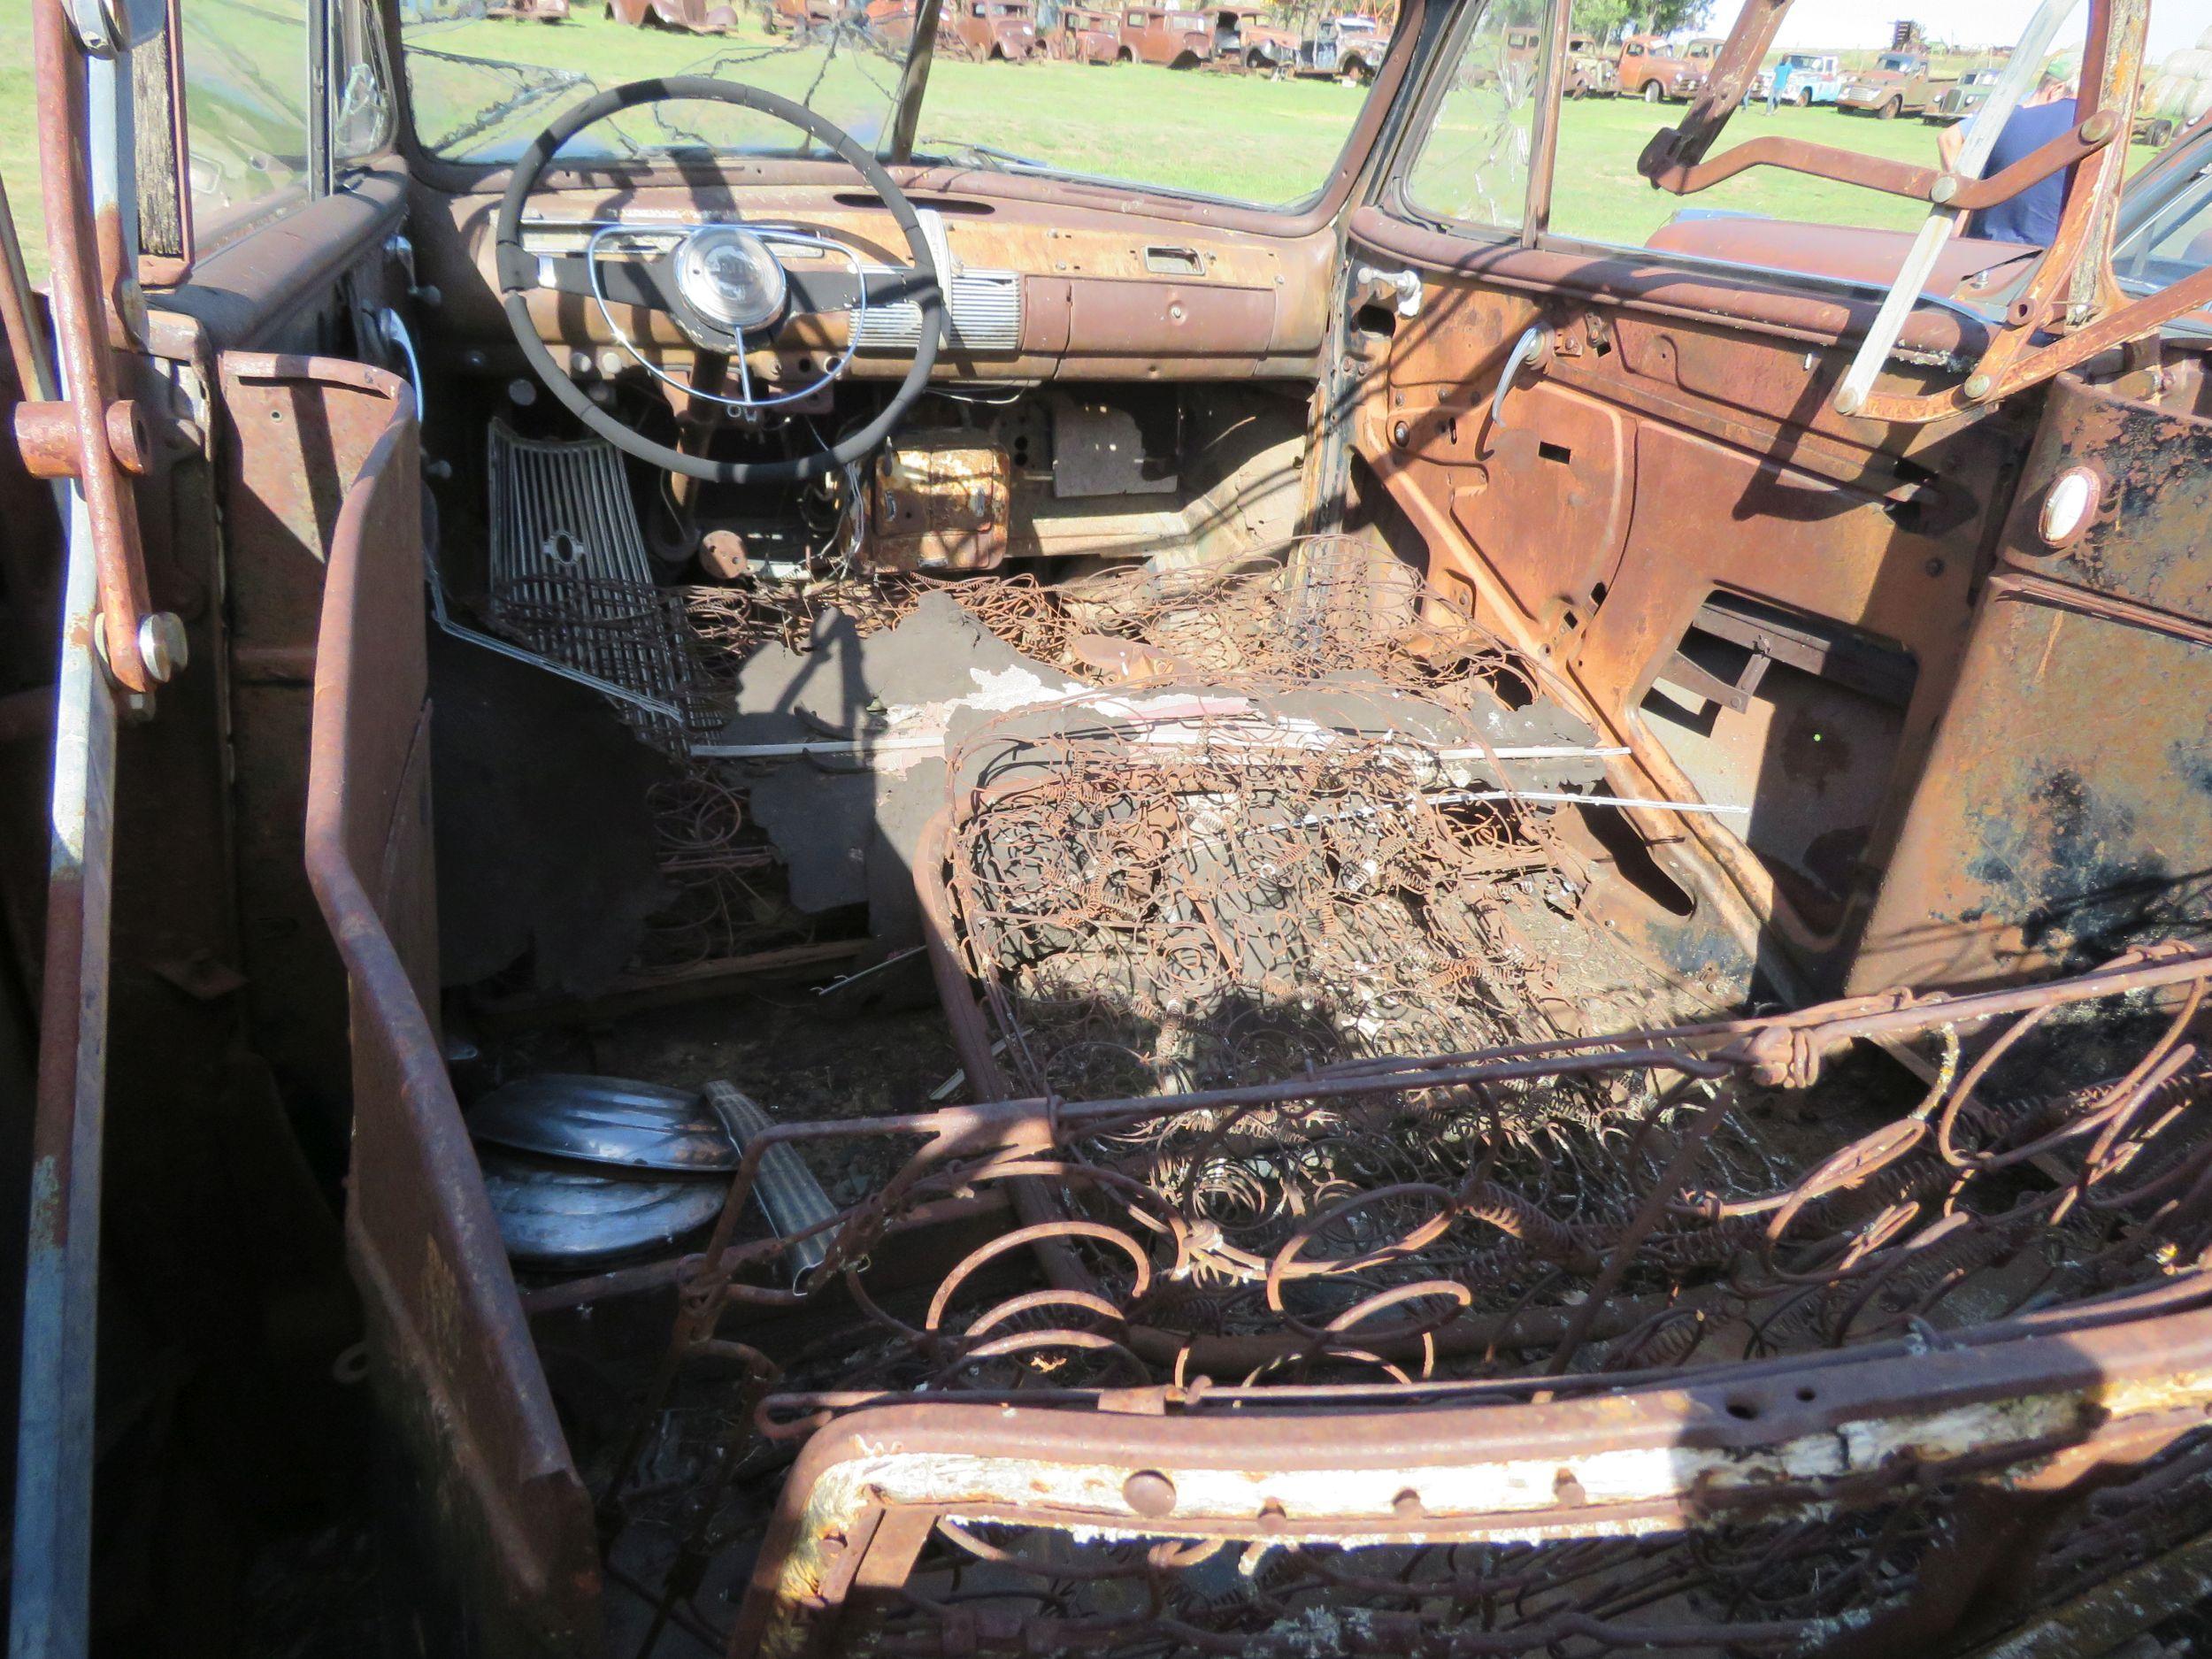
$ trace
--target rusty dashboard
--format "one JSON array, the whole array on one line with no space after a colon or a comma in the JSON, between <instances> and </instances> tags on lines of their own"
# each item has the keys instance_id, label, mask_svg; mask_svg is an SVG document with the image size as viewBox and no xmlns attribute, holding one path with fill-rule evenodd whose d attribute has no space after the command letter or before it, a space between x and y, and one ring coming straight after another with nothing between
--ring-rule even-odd
<instances>
[{"instance_id":1,"label":"rusty dashboard","mask_svg":"<svg viewBox=\"0 0 2212 1659\"><path fill-rule=\"evenodd\" d=\"M948 343L935 371L939 380L1003 381L1310 378L1325 333L1334 241L1329 230L1286 219L1280 235L1133 213L916 188L915 204L948 272ZM623 238L726 219L769 220L835 240L893 264L900 239L887 213L866 194L833 186L723 185L548 191L524 222L526 250L577 253L601 230L602 254L622 257ZM495 194L432 195L419 188L414 220L418 262L442 297L433 326L464 346L483 346L463 366L495 367L510 356L494 278L491 226L498 202ZM822 352L856 345L849 373L859 379L896 379L910 353L917 324L911 305L865 318L855 341L846 317L801 319L754 356L753 369L768 380L802 378ZM543 340L590 360L620 332L672 373L688 368L692 345L665 316L573 295L538 292L530 302Z\"/></svg>"}]
</instances>

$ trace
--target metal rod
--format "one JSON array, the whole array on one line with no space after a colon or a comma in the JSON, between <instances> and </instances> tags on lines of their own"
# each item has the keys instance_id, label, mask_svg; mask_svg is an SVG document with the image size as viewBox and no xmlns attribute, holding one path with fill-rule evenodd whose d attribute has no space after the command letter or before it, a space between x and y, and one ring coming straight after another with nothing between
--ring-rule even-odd
<instances>
[{"instance_id":1,"label":"metal rod","mask_svg":"<svg viewBox=\"0 0 2212 1659\"><path fill-rule=\"evenodd\" d=\"M944 753L946 739L942 733L904 736L891 734L860 741L828 740L749 744L693 743L688 749L695 757L710 759L768 759L808 757L867 758L879 754L927 757ZM1624 757L1631 752L1625 746L1523 745L1519 746L1457 747L1433 751L1439 760L1498 760L1598 759ZM1149 736L1142 748L1181 747ZM1264 745L1238 738L1233 749L1259 749ZM1302 740L1277 747L1311 748L1311 742Z\"/></svg>"},{"instance_id":2,"label":"metal rod","mask_svg":"<svg viewBox=\"0 0 2212 1659\"><path fill-rule=\"evenodd\" d=\"M1837 411L1849 416L1862 409L1923 291L1945 244L1965 217L1965 211L1945 204L1932 207L1833 398ZM2001 132L2040 69L2052 38L2077 0L2042 0L1995 88L1970 119L1954 172L1962 178L1978 178Z\"/></svg>"},{"instance_id":3,"label":"metal rod","mask_svg":"<svg viewBox=\"0 0 2212 1659\"><path fill-rule=\"evenodd\" d=\"M909 50L897 92L886 161L894 165L910 164L926 88L933 63L943 0L918 0Z\"/></svg>"},{"instance_id":4,"label":"metal rod","mask_svg":"<svg viewBox=\"0 0 2212 1659\"><path fill-rule=\"evenodd\" d=\"M32 302L32 288L4 181L0 181L0 325L4 326L22 398L43 402L55 401L58 392L50 351Z\"/></svg>"},{"instance_id":5,"label":"metal rod","mask_svg":"<svg viewBox=\"0 0 2212 1659\"><path fill-rule=\"evenodd\" d=\"M100 1203L108 1014L116 710L93 643L100 604L96 534L85 495L73 481L58 695L43 992L33 1145L12 1571L10 1659L81 1659L88 1650Z\"/></svg>"}]
</instances>

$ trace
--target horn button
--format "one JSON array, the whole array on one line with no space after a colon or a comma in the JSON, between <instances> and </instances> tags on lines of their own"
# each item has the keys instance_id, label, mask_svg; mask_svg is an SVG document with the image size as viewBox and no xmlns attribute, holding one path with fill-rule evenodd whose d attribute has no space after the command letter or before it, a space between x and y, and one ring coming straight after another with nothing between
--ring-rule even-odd
<instances>
[{"instance_id":1,"label":"horn button","mask_svg":"<svg viewBox=\"0 0 2212 1659\"><path fill-rule=\"evenodd\" d=\"M702 346L726 348L775 322L784 313L788 299L788 281L783 267L761 237L739 227L718 225L703 227L682 242L675 258L676 288L683 303L677 319Z\"/></svg>"}]
</instances>

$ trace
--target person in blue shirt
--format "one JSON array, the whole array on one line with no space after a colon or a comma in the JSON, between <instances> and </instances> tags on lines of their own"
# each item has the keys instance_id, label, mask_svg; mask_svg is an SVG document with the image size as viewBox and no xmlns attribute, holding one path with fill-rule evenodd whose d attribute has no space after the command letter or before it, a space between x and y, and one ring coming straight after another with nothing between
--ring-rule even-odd
<instances>
[{"instance_id":1,"label":"person in blue shirt","mask_svg":"<svg viewBox=\"0 0 2212 1659\"><path fill-rule=\"evenodd\" d=\"M1995 174L2078 126L2078 57L2070 52L2054 55L2044 65L2037 88L2013 111L1998 136L1983 169L1984 178ZM1963 232L1968 236L2044 247L2054 240L2073 171L2070 167L2033 184L2012 197L1971 215ZM1939 136L1939 153L1944 170L1953 171L1964 140L1964 124L1947 127Z\"/></svg>"},{"instance_id":2,"label":"person in blue shirt","mask_svg":"<svg viewBox=\"0 0 2212 1659\"><path fill-rule=\"evenodd\" d=\"M1790 80L1793 65L1785 58L1776 64L1770 74L1770 85L1767 101L1767 111L1770 114L1775 113L1785 97Z\"/></svg>"}]
</instances>

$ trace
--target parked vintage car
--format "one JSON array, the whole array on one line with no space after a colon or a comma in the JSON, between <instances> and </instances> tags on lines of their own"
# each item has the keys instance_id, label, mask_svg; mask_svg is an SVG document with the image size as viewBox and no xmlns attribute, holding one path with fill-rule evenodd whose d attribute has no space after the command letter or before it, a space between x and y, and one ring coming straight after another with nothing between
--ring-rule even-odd
<instances>
[{"instance_id":1,"label":"parked vintage car","mask_svg":"<svg viewBox=\"0 0 2212 1659\"><path fill-rule=\"evenodd\" d=\"M1207 12L1156 5L1126 6L1118 14L1118 61L1150 64L1182 69L1194 68L1212 59L1215 49L1214 35Z\"/></svg>"},{"instance_id":2,"label":"parked vintage car","mask_svg":"<svg viewBox=\"0 0 2212 1659\"><path fill-rule=\"evenodd\" d=\"M1299 31L1269 21L1272 12L1262 10L1240 14L1237 26L1237 52L1240 64L1249 72L1266 73L1281 68L1286 72L1297 59L1300 39Z\"/></svg>"},{"instance_id":3,"label":"parked vintage car","mask_svg":"<svg viewBox=\"0 0 2212 1659\"><path fill-rule=\"evenodd\" d=\"M1047 54L1056 60L1097 65L1112 65L1119 54L1119 37L1113 12L1063 5L1045 40Z\"/></svg>"},{"instance_id":4,"label":"parked vintage car","mask_svg":"<svg viewBox=\"0 0 2212 1659\"><path fill-rule=\"evenodd\" d=\"M604 0L603 16L630 27L658 27L703 34L725 34L737 26L737 12L726 0Z\"/></svg>"},{"instance_id":5,"label":"parked vintage car","mask_svg":"<svg viewBox=\"0 0 2212 1659\"><path fill-rule=\"evenodd\" d=\"M1248 23L1243 34L1247 67L1263 69L1278 78L1333 78L1356 84L1371 81L1389 49L1391 35L1377 19L1363 14L1342 14L1325 19L1305 34L1296 35L1274 28L1256 28Z\"/></svg>"},{"instance_id":6,"label":"parked vintage car","mask_svg":"<svg viewBox=\"0 0 2212 1659\"><path fill-rule=\"evenodd\" d=\"M1765 102L1778 69L1787 66L1783 101L1802 107L1835 103L1844 82L1839 59L1834 54L1800 52L1786 53L1772 65L1763 65L1754 75L1749 97L1752 102Z\"/></svg>"},{"instance_id":7,"label":"parked vintage car","mask_svg":"<svg viewBox=\"0 0 2212 1659\"><path fill-rule=\"evenodd\" d=\"M571 0L503 0L503 4L488 6L483 15L490 19L506 20L532 20L547 23L567 21L571 15Z\"/></svg>"},{"instance_id":8,"label":"parked vintage car","mask_svg":"<svg viewBox=\"0 0 2212 1659\"><path fill-rule=\"evenodd\" d=\"M1837 99L1838 108L1888 120L1901 114L1920 113L1935 106L1945 92L1955 84L1955 77L1934 73L1926 55L1916 50L1884 52L1870 67L1847 74Z\"/></svg>"},{"instance_id":9,"label":"parked vintage car","mask_svg":"<svg viewBox=\"0 0 2212 1659\"><path fill-rule=\"evenodd\" d=\"M1254 67L1248 52L1247 37L1249 32L1266 30L1265 8L1214 6L1203 12L1214 42L1210 63L1218 67L1233 70Z\"/></svg>"},{"instance_id":10,"label":"parked vintage car","mask_svg":"<svg viewBox=\"0 0 2212 1659\"><path fill-rule=\"evenodd\" d=\"M949 56L976 61L1022 63L1043 55L1037 29L1035 0L945 0L939 25L938 50Z\"/></svg>"},{"instance_id":11,"label":"parked vintage car","mask_svg":"<svg viewBox=\"0 0 2212 1659\"><path fill-rule=\"evenodd\" d=\"M2003 74L1999 68L1979 68L1962 73L1922 114L1923 122L1932 125L1953 125L1968 119L1981 108Z\"/></svg>"},{"instance_id":12,"label":"parked vintage car","mask_svg":"<svg viewBox=\"0 0 2212 1659\"><path fill-rule=\"evenodd\" d=\"M1617 88L1622 96L1640 97L1647 103L1689 99L1702 88L1719 42L1707 38L1693 39L1677 45L1658 35L1633 35L1624 42L1617 60Z\"/></svg>"},{"instance_id":13,"label":"parked vintage car","mask_svg":"<svg viewBox=\"0 0 2212 1659\"><path fill-rule=\"evenodd\" d=\"M1563 84L1567 96L1573 98L1616 94L1619 88L1617 55L1606 51L1593 36L1578 34L1570 35L1566 48L1567 60Z\"/></svg>"}]
</instances>

